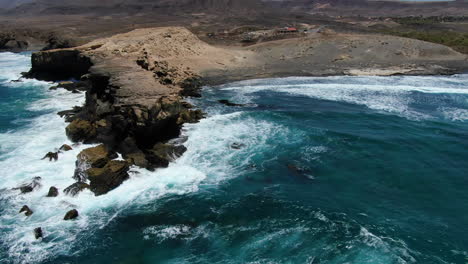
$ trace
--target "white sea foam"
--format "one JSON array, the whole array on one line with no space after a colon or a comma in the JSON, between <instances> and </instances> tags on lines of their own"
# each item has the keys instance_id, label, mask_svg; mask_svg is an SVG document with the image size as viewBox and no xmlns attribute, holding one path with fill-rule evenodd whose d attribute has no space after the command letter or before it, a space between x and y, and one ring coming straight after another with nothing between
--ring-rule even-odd
<instances>
[{"instance_id":1,"label":"white sea foam","mask_svg":"<svg viewBox=\"0 0 468 264\"><path fill-rule=\"evenodd\" d=\"M21 72L25 72L29 70L30 66L30 54L21 54L6 52L0 54L0 69L3 69L0 72L0 81L4 82L4 81L8 82L12 80L18 80L21 76ZM9 70L3 70L7 68Z\"/></svg>"},{"instance_id":2,"label":"white sea foam","mask_svg":"<svg viewBox=\"0 0 468 264\"><path fill-rule=\"evenodd\" d=\"M443 107L438 110L442 112L442 113L445 118L448 119L455 121L467 121L468 119L468 109L464 109L447 107Z\"/></svg>"},{"instance_id":3,"label":"white sea foam","mask_svg":"<svg viewBox=\"0 0 468 264\"><path fill-rule=\"evenodd\" d=\"M429 115L412 107L411 104L416 103L411 95L416 92L427 94L441 94L468 95L468 75L459 75L450 77L328 77L324 78L310 77L305 78L299 77L264 80L252 80L239 82L229 85L221 86L220 89L227 91L235 91L233 98L236 102L247 103L252 103L255 98L255 92L270 91L284 93L299 96L304 96L317 99L349 103L354 104L363 105L371 109L388 112L401 115L413 119L429 118ZM454 109L456 116L451 116L448 118L461 120L463 118L465 109Z\"/></svg>"},{"instance_id":4,"label":"white sea foam","mask_svg":"<svg viewBox=\"0 0 468 264\"><path fill-rule=\"evenodd\" d=\"M155 237L161 241L163 241L169 239L173 239L184 235L188 235L191 229L189 226L183 225L177 225L173 226L151 226L147 228L143 231L144 237L144 239L148 240L153 238Z\"/></svg>"}]
</instances>

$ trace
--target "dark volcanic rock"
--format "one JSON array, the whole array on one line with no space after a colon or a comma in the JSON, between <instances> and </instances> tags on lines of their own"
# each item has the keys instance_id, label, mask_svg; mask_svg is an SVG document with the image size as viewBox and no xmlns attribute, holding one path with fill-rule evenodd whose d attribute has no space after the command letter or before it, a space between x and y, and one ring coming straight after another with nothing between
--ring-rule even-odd
<instances>
[{"instance_id":1,"label":"dark volcanic rock","mask_svg":"<svg viewBox=\"0 0 468 264\"><path fill-rule=\"evenodd\" d=\"M76 219L79 215L78 211L75 209L68 211L64 217L64 220L71 220Z\"/></svg>"},{"instance_id":2,"label":"dark volcanic rock","mask_svg":"<svg viewBox=\"0 0 468 264\"><path fill-rule=\"evenodd\" d=\"M42 238L43 236L42 228L40 227L36 228L34 230L34 235L36 239Z\"/></svg>"},{"instance_id":3,"label":"dark volcanic rock","mask_svg":"<svg viewBox=\"0 0 468 264\"><path fill-rule=\"evenodd\" d=\"M47 197L57 197L59 193L57 188L52 186L52 188L51 186L48 192Z\"/></svg>"},{"instance_id":4,"label":"dark volcanic rock","mask_svg":"<svg viewBox=\"0 0 468 264\"><path fill-rule=\"evenodd\" d=\"M58 159L58 152L48 152L42 159L42 160L47 159L49 159L49 161L53 161L51 160L57 161Z\"/></svg>"},{"instance_id":5,"label":"dark volcanic rock","mask_svg":"<svg viewBox=\"0 0 468 264\"><path fill-rule=\"evenodd\" d=\"M55 49L57 49L69 48L73 45L67 40L54 35L50 35L46 42L48 44L41 50L45 51Z\"/></svg>"},{"instance_id":6,"label":"dark volcanic rock","mask_svg":"<svg viewBox=\"0 0 468 264\"><path fill-rule=\"evenodd\" d=\"M72 78L79 79L82 75L86 74L92 65L91 61L88 57L81 55L79 51L75 50L66 50L45 51L37 52L32 54L32 69L24 77L33 78L50 81L61 80Z\"/></svg>"},{"instance_id":7,"label":"dark volcanic rock","mask_svg":"<svg viewBox=\"0 0 468 264\"><path fill-rule=\"evenodd\" d=\"M60 148L59 150L64 151L70 151L74 149L70 146L66 144L63 144Z\"/></svg>"},{"instance_id":8,"label":"dark volcanic rock","mask_svg":"<svg viewBox=\"0 0 468 264\"><path fill-rule=\"evenodd\" d=\"M234 149L238 150L246 146L244 145L246 144L238 143L233 143L231 146L232 149Z\"/></svg>"},{"instance_id":9,"label":"dark volcanic rock","mask_svg":"<svg viewBox=\"0 0 468 264\"><path fill-rule=\"evenodd\" d=\"M41 177L34 177L31 183L21 185L21 186L14 188L14 190L20 190L20 192L24 194L24 193L28 193L33 191L36 189L41 187L40 180L41 182Z\"/></svg>"},{"instance_id":10,"label":"dark volcanic rock","mask_svg":"<svg viewBox=\"0 0 468 264\"><path fill-rule=\"evenodd\" d=\"M168 167L169 163L175 159L183 155L183 153L187 150L183 145L175 146L170 144L158 143L151 150L147 151L146 158L151 164L152 168L161 168Z\"/></svg>"},{"instance_id":11,"label":"dark volcanic rock","mask_svg":"<svg viewBox=\"0 0 468 264\"><path fill-rule=\"evenodd\" d=\"M77 182L64 189L64 193L67 195L71 196L75 196L79 194L81 192L87 189L90 189L90 187L88 184L81 182Z\"/></svg>"},{"instance_id":12,"label":"dark volcanic rock","mask_svg":"<svg viewBox=\"0 0 468 264\"><path fill-rule=\"evenodd\" d=\"M182 88L182 91L180 92L181 96L190 97L202 97L201 92L203 84L201 78L196 77L192 77L186 79L178 85Z\"/></svg>"},{"instance_id":13,"label":"dark volcanic rock","mask_svg":"<svg viewBox=\"0 0 468 264\"><path fill-rule=\"evenodd\" d=\"M105 166L111 159L113 159L117 158L117 154L115 152L108 150L108 148L102 144L95 147L89 148L88 148L80 152L77 157L79 161L85 162L87 163L92 167L97 168L101 168Z\"/></svg>"},{"instance_id":14,"label":"dark volcanic rock","mask_svg":"<svg viewBox=\"0 0 468 264\"><path fill-rule=\"evenodd\" d=\"M79 119L74 119L66 128L66 133L69 138L74 142L78 142L82 141L85 142L89 142L96 138L96 127L90 122L85 120Z\"/></svg>"},{"instance_id":15,"label":"dark volcanic rock","mask_svg":"<svg viewBox=\"0 0 468 264\"><path fill-rule=\"evenodd\" d=\"M72 108L74 109L61 111L57 113L60 117L65 117L65 121L67 122L71 122L75 120L77 115L82 111L82 107L76 106Z\"/></svg>"},{"instance_id":16,"label":"dark volcanic rock","mask_svg":"<svg viewBox=\"0 0 468 264\"><path fill-rule=\"evenodd\" d=\"M54 86L48 89L55 90L61 88L62 88L71 92L76 92L85 91L89 89L89 83L80 81L78 82L66 81L62 81L64 82L59 82L58 85Z\"/></svg>"},{"instance_id":17,"label":"dark volcanic rock","mask_svg":"<svg viewBox=\"0 0 468 264\"><path fill-rule=\"evenodd\" d=\"M116 188L128 179L129 175L128 176L129 164L125 161L118 161L112 160L107 163L104 167L100 168L91 168L86 171L86 173L90 182L91 191L93 191L96 196L102 195Z\"/></svg>"},{"instance_id":18,"label":"dark volcanic rock","mask_svg":"<svg viewBox=\"0 0 468 264\"><path fill-rule=\"evenodd\" d=\"M31 216L33 213L33 211L26 205L25 205L20 209L19 213L23 213L27 216Z\"/></svg>"},{"instance_id":19,"label":"dark volcanic rock","mask_svg":"<svg viewBox=\"0 0 468 264\"><path fill-rule=\"evenodd\" d=\"M246 106L243 104L239 104L233 103L228 100L222 99L224 100L218 100L218 102L227 106Z\"/></svg>"},{"instance_id":20,"label":"dark volcanic rock","mask_svg":"<svg viewBox=\"0 0 468 264\"><path fill-rule=\"evenodd\" d=\"M144 153L142 152L135 152L137 153L132 153L125 155L125 158L128 163L135 165L139 167L150 169L149 163Z\"/></svg>"},{"instance_id":21,"label":"dark volcanic rock","mask_svg":"<svg viewBox=\"0 0 468 264\"><path fill-rule=\"evenodd\" d=\"M177 121L177 123L181 124L188 123L196 123L203 118L204 118L204 113L200 110L185 110L181 112Z\"/></svg>"},{"instance_id":22,"label":"dark volcanic rock","mask_svg":"<svg viewBox=\"0 0 468 264\"><path fill-rule=\"evenodd\" d=\"M110 160L117 158L117 154L113 151L109 151L108 148L102 144L95 147L89 148L82 151L77 155L76 167L74 175L74 179L80 182L86 181L88 177L86 170L90 168L101 168L105 166Z\"/></svg>"}]
</instances>

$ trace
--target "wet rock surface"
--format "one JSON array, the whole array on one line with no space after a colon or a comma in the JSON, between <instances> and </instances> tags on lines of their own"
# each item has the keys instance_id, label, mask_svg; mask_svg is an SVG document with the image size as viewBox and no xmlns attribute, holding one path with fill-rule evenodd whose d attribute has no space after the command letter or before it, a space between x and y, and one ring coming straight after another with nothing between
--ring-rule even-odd
<instances>
[{"instance_id":1,"label":"wet rock surface","mask_svg":"<svg viewBox=\"0 0 468 264\"><path fill-rule=\"evenodd\" d=\"M80 152L77 157L78 161L88 163L91 167L100 168L101 168L111 160L117 158L117 154L113 151L109 150L104 144L101 144L95 147L89 148L88 148Z\"/></svg>"},{"instance_id":2,"label":"wet rock surface","mask_svg":"<svg viewBox=\"0 0 468 264\"><path fill-rule=\"evenodd\" d=\"M61 151L70 151L74 149L69 145L65 144L63 145L58 149Z\"/></svg>"},{"instance_id":3,"label":"wet rock surface","mask_svg":"<svg viewBox=\"0 0 468 264\"><path fill-rule=\"evenodd\" d=\"M41 159L43 160L48 159L50 161L57 161L58 159L58 152L49 152Z\"/></svg>"},{"instance_id":4,"label":"wet rock surface","mask_svg":"<svg viewBox=\"0 0 468 264\"><path fill-rule=\"evenodd\" d=\"M33 213L33 211L26 205L25 205L20 209L19 213L23 213L27 216L31 216Z\"/></svg>"},{"instance_id":5,"label":"wet rock surface","mask_svg":"<svg viewBox=\"0 0 468 264\"><path fill-rule=\"evenodd\" d=\"M109 162L102 168L91 168L86 171L86 173L90 182L90 188L93 193L97 196L105 194L121 185L123 182L129 178L128 172L129 170L129 164L125 161L119 161L113 160Z\"/></svg>"},{"instance_id":6,"label":"wet rock surface","mask_svg":"<svg viewBox=\"0 0 468 264\"><path fill-rule=\"evenodd\" d=\"M69 81L61 81L63 82L59 82L58 85L51 87L50 90L64 89L74 93L80 92L84 92L88 90L89 89L88 84L87 82L77 81L79 82Z\"/></svg>"},{"instance_id":7,"label":"wet rock surface","mask_svg":"<svg viewBox=\"0 0 468 264\"><path fill-rule=\"evenodd\" d=\"M57 188L52 186L53 187L50 187L48 192L47 197L57 197L59 194L59 192Z\"/></svg>"},{"instance_id":8,"label":"wet rock surface","mask_svg":"<svg viewBox=\"0 0 468 264\"><path fill-rule=\"evenodd\" d=\"M75 209L69 211L65 214L64 219L65 220L72 220L78 218L79 214L77 210Z\"/></svg>"},{"instance_id":9,"label":"wet rock surface","mask_svg":"<svg viewBox=\"0 0 468 264\"><path fill-rule=\"evenodd\" d=\"M86 120L78 119L74 119L66 128L66 133L69 138L74 142L81 142L89 143L93 141L96 137L97 133L96 128L92 123Z\"/></svg>"},{"instance_id":10,"label":"wet rock surface","mask_svg":"<svg viewBox=\"0 0 468 264\"><path fill-rule=\"evenodd\" d=\"M35 239L39 239L43 237L43 232L41 227L37 227L39 228L35 228L33 232L34 234Z\"/></svg>"},{"instance_id":11,"label":"wet rock surface","mask_svg":"<svg viewBox=\"0 0 468 264\"><path fill-rule=\"evenodd\" d=\"M65 49L61 50L47 51L37 52L32 54L32 67L30 71L24 75L29 78L33 78L50 81L59 80L65 80L71 78L79 79L83 74L87 73L89 69L92 65L91 60L87 57L82 55L79 51L71 49Z\"/></svg>"},{"instance_id":12,"label":"wet rock surface","mask_svg":"<svg viewBox=\"0 0 468 264\"><path fill-rule=\"evenodd\" d=\"M73 197L77 195L81 192L87 189L90 189L90 187L88 184L81 182L76 182L64 189L64 191L63 191L65 194Z\"/></svg>"},{"instance_id":13,"label":"wet rock surface","mask_svg":"<svg viewBox=\"0 0 468 264\"><path fill-rule=\"evenodd\" d=\"M41 177L34 177L30 183L27 183L15 188L14 189L14 190L18 190L23 194L29 193L41 187L41 183L40 183L42 179Z\"/></svg>"},{"instance_id":14,"label":"wet rock surface","mask_svg":"<svg viewBox=\"0 0 468 264\"><path fill-rule=\"evenodd\" d=\"M229 100L223 99L222 100L218 100L218 102L227 106L237 107L246 106L243 104L239 104L230 102Z\"/></svg>"},{"instance_id":15,"label":"wet rock surface","mask_svg":"<svg viewBox=\"0 0 468 264\"><path fill-rule=\"evenodd\" d=\"M157 143L159 144L154 145L152 149L148 151L146 156L150 163L153 169L158 168L164 167L162 168L168 167L170 162L183 155L183 153L187 150L184 146L180 145L181 146L176 146L169 144L161 143Z\"/></svg>"}]
</instances>

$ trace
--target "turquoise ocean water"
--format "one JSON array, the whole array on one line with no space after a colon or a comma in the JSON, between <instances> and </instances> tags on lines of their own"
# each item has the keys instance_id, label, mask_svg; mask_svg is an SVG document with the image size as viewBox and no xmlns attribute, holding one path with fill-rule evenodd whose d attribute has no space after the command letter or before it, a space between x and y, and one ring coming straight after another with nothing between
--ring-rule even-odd
<instances>
[{"instance_id":1,"label":"turquoise ocean water","mask_svg":"<svg viewBox=\"0 0 468 264\"><path fill-rule=\"evenodd\" d=\"M83 103L85 95L47 90L52 84L32 80L10 83L29 68L29 54L1 53L0 58L0 257L0 263L352 263L468 263L468 75L419 77L335 77L253 80L206 88L202 98L191 102L209 114L201 123L185 125L182 139L188 151L168 168L152 172L134 168L130 180L107 195L96 197L86 192L74 198L61 195L53 199L44 197L52 184L62 190L73 182L72 176L77 153L86 146L80 146L60 156L59 162L51 163L40 160L43 155L68 142L64 134L65 122L54 113ZM22 196L10 189L35 176L42 176L42 189ZM77 208L81 215L76 221L63 222L63 214L71 208ZM39 242L33 238L32 229L40 226L44 229L44 238ZM25 203L35 212L30 218L17 214ZM245 106L230 107L217 103L222 98Z\"/></svg>"}]
</instances>

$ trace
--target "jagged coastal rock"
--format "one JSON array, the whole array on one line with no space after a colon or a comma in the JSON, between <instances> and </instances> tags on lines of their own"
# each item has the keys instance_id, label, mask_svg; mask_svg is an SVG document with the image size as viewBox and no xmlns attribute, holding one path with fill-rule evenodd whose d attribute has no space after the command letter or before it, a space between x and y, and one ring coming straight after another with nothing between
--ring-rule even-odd
<instances>
[{"instance_id":1,"label":"jagged coastal rock","mask_svg":"<svg viewBox=\"0 0 468 264\"><path fill-rule=\"evenodd\" d=\"M131 164L153 170L162 167L167 167L169 162L183 154L185 147L168 144L167 141L179 136L181 128L184 123L196 122L203 117L203 113L184 101L183 96L200 96L201 80L194 61L192 70L180 61L183 56L198 56L208 45L200 41L187 30L181 28L152 30L149 36L143 29L136 38L129 38L124 34L73 49L52 50L34 53L32 57L32 70L25 76L46 80L60 80L74 77L79 82L62 82L57 86L72 91L86 91L86 102L83 107L60 113L70 122L65 131L68 137L74 142L95 143L103 143L98 146L86 149L78 155L74 177L77 182L64 190L65 194L73 196L88 188L97 195L102 195L116 188L129 177L128 172ZM169 44L177 40L184 45L183 49L172 48L168 45L156 45L154 50L141 41L154 41L151 37L164 40ZM117 152L122 154L124 161L117 161ZM65 146L64 151L71 149ZM174 63L174 59L180 62Z\"/></svg>"},{"instance_id":2,"label":"jagged coastal rock","mask_svg":"<svg viewBox=\"0 0 468 264\"><path fill-rule=\"evenodd\" d=\"M75 209L73 209L69 211L65 214L64 219L65 220L71 220L76 219L79 215L78 211Z\"/></svg>"},{"instance_id":3,"label":"jagged coastal rock","mask_svg":"<svg viewBox=\"0 0 468 264\"><path fill-rule=\"evenodd\" d=\"M39 239L43 237L43 232L41 227L37 227L39 228L35 228L34 231L34 235L36 239Z\"/></svg>"},{"instance_id":4,"label":"jagged coastal rock","mask_svg":"<svg viewBox=\"0 0 468 264\"><path fill-rule=\"evenodd\" d=\"M95 193L96 196L102 195L118 187L123 182L129 178L128 172L129 170L129 165L126 161L122 161L112 160L107 163L104 167L100 168L90 168L85 172L90 182L90 187L91 191Z\"/></svg>"},{"instance_id":5,"label":"jagged coastal rock","mask_svg":"<svg viewBox=\"0 0 468 264\"><path fill-rule=\"evenodd\" d=\"M20 209L19 213L23 213L27 216L31 216L33 213L33 211L26 205L25 205Z\"/></svg>"},{"instance_id":6,"label":"jagged coastal rock","mask_svg":"<svg viewBox=\"0 0 468 264\"><path fill-rule=\"evenodd\" d=\"M81 192L85 190L90 189L90 187L88 184L81 182L77 182L73 184L64 189L64 193L67 195L72 196L72 197L77 195Z\"/></svg>"},{"instance_id":7,"label":"jagged coastal rock","mask_svg":"<svg viewBox=\"0 0 468 264\"><path fill-rule=\"evenodd\" d=\"M57 188L52 186L52 188L51 186L48 192L47 197L57 197L59 194L59 192Z\"/></svg>"},{"instance_id":8,"label":"jagged coastal rock","mask_svg":"<svg viewBox=\"0 0 468 264\"><path fill-rule=\"evenodd\" d=\"M41 187L41 183L40 183L42 179L41 177L34 177L30 183L27 183L13 189L16 190L20 190L21 193L24 194L32 192L37 189Z\"/></svg>"}]
</instances>

